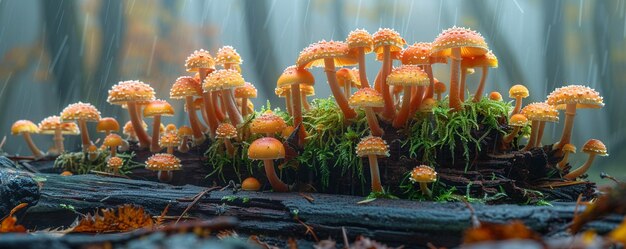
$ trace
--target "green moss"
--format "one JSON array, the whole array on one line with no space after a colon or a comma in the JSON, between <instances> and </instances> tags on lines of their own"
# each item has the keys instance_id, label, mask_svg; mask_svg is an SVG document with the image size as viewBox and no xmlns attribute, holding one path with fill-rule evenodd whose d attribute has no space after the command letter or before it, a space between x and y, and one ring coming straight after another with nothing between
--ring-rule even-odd
<instances>
[{"instance_id":1,"label":"green moss","mask_svg":"<svg viewBox=\"0 0 626 249\"><path fill-rule=\"evenodd\" d=\"M92 161L88 160L86 155L82 152L67 152L60 155L56 158L54 165L55 168L61 168L66 171L69 171L75 174L86 174L93 170L94 171L100 171L104 172L109 171L106 165L106 161L109 156L109 151L101 151L96 159ZM120 169L119 173L124 175L133 169L138 168L145 167L145 165L131 160L135 155L134 151L126 153L117 153L117 156L123 159L124 163Z\"/></svg>"}]
</instances>

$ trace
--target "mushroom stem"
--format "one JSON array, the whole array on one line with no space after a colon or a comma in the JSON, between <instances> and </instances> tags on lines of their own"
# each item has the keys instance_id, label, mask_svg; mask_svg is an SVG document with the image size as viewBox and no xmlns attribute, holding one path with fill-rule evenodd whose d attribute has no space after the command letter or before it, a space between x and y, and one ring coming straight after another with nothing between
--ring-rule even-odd
<instances>
[{"instance_id":1,"label":"mushroom stem","mask_svg":"<svg viewBox=\"0 0 626 249\"><path fill-rule=\"evenodd\" d=\"M158 171L158 178L160 182L170 182L172 180L173 176L173 172L171 171Z\"/></svg>"},{"instance_id":2,"label":"mushroom stem","mask_svg":"<svg viewBox=\"0 0 626 249\"><path fill-rule=\"evenodd\" d=\"M232 90L230 89L224 89L222 90L221 91L221 97L224 108L228 114L231 123L234 127L238 127L239 124L243 123L243 118L241 114L238 110L237 106L233 97Z\"/></svg>"},{"instance_id":3,"label":"mushroom stem","mask_svg":"<svg viewBox=\"0 0 626 249\"><path fill-rule=\"evenodd\" d=\"M369 88L370 86L367 78L366 69L365 58L364 47L359 47L357 50L357 55L359 68L359 72L360 88Z\"/></svg>"},{"instance_id":4,"label":"mushroom stem","mask_svg":"<svg viewBox=\"0 0 626 249\"><path fill-rule=\"evenodd\" d=\"M293 109L293 118L294 116L293 125L294 127L298 127L298 125L301 125L303 121L302 113L300 88L299 84L291 84L291 90ZM299 137L299 145L301 146L304 142L306 137L305 130L303 129L299 129L298 133Z\"/></svg>"},{"instance_id":5,"label":"mushroom stem","mask_svg":"<svg viewBox=\"0 0 626 249\"><path fill-rule=\"evenodd\" d=\"M110 149L110 157L115 157L117 152L117 148L115 146L111 146Z\"/></svg>"},{"instance_id":6,"label":"mushroom stem","mask_svg":"<svg viewBox=\"0 0 626 249\"><path fill-rule=\"evenodd\" d=\"M380 70L379 70L375 79L374 86L374 88L377 92L382 93L382 89L381 84L382 66ZM384 107L377 107L373 109L376 113L381 113L384 109Z\"/></svg>"},{"instance_id":7,"label":"mushroom stem","mask_svg":"<svg viewBox=\"0 0 626 249\"><path fill-rule=\"evenodd\" d=\"M564 154L563 158L558 164L558 168L562 170L563 169L564 169L568 162L568 160L570 153L569 151L565 151Z\"/></svg>"},{"instance_id":8,"label":"mushroom stem","mask_svg":"<svg viewBox=\"0 0 626 249\"><path fill-rule=\"evenodd\" d=\"M169 154L172 154L173 156L174 150L174 146L167 146L167 150L165 151Z\"/></svg>"},{"instance_id":9,"label":"mushroom stem","mask_svg":"<svg viewBox=\"0 0 626 249\"><path fill-rule=\"evenodd\" d=\"M519 113L522 105L522 98L523 97L519 96L514 98L516 98L516 103L514 108L511 114L511 116Z\"/></svg>"},{"instance_id":10,"label":"mushroom stem","mask_svg":"<svg viewBox=\"0 0 626 249\"><path fill-rule=\"evenodd\" d=\"M565 119L565 124L563 130L562 136L560 142L559 142L553 146L553 149L562 149L563 146L569 143L570 143L571 137L571 133L573 128L574 120L576 113L576 104L567 104L566 106Z\"/></svg>"},{"instance_id":11,"label":"mushroom stem","mask_svg":"<svg viewBox=\"0 0 626 249\"><path fill-rule=\"evenodd\" d=\"M81 138L83 151L87 151L88 147L92 144L90 139L86 123L87 122L83 119L78 119L78 123L80 130L81 134Z\"/></svg>"},{"instance_id":12,"label":"mushroom stem","mask_svg":"<svg viewBox=\"0 0 626 249\"><path fill-rule=\"evenodd\" d=\"M480 81L478 86L476 90L473 98L473 102L478 102L481 100L483 93L486 80L488 73L489 70L487 66L483 66L482 69L482 73Z\"/></svg>"},{"instance_id":13,"label":"mushroom stem","mask_svg":"<svg viewBox=\"0 0 626 249\"><path fill-rule=\"evenodd\" d=\"M410 112L411 100L411 88L413 87L405 86L404 85L403 94L402 106L401 108L394 120L392 124L394 128L399 128L405 126L408 117ZM416 99L420 97L416 96Z\"/></svg>"},{"instance_id":14,"label":"mushroom stem","mask_svg":"<svg viewBox=\"0 0 626 249\"><path fill-rule=\"evenodd\" d=\"M423 102L424 97L424 93L426 90L424 86L419 86L414 88L416 88L415 94L411 96L410 110L409 117L413 117L421 105L422 100Z\"/></svg>"},{"instance_id":15,"label":"mushroom stem","mask_svg":"<svg viewBox=\"0 0 626 249\"><path fill-rule=\"evenodd\" d=\"M380 81L381 87L384 103L384 109L382 115L383 118L390 121L394 119L395 115L395 109L392 97L390 91L389 86L386 81L387 77L390 73L391 67L392 62L390 56L390 46L383 46L383 67Z\"/></svg>"},{"instance_id":16,"label":"mushroom stem","mask_svg":"<svg viewBox=\"0 0 626 249\"><path fill-rule=\"evenodd\" d=\"M116 167L114 168L113 169L113 174L115 175L119 175L119 169L120 168Z\"/></svg>"},{"instance_id":17,"label":"mushroom stem","mask_svg":"<svg viewBox=\"0 0 626 249\"><path fill-rule=\"evenodd\" d=\"M209 123L208 124L210 131L210 137L213 138L215 137L215 131L218 125L218 122L216 116L215 111L212 100L211 92L206 91L208 92L203 92L203 96L204 108L205 113L208 118Z\"/></svg>"},{"instance_id":18,"label":"mushroom stem","mask_svg":"<svg viewBox=\"0 0 626 249\"><path fill-rule=\"evenodd\" d=\"M337 82L335 67L334 59L330 58L325 58L324 61L325 67L325 71L329 85L337 103L343 113L344 117L346 120L355 118L357 114L354 110L350 108L348 102L347 98L343 95L341 90Z\"/></svg>"},{"instance_id":19,"label":"mushroom stem","mask_svg":"<svg viewBox=\"0 0 626 249\"><path fill-rule=\"evenodd\" d=\"M454 111L459 111L461 108L461 103L459 91L459 80L461 65L461 52L460 48L452 48L451 67L450 83L449 98L449 107Z\"/></svg>"},{"instance_id":20,"label":"mushroom stem","mask_svg":"<svg viewBox=\"0 0 626 249\"><path fill-rule=\"evenodd\" d=\"M160 130L160 123L161 117L160 115L156 115L153 117L152 138L150 146L150 150L151 152L156 153L161 151L161 147L159 145L158 141Z\"/></svg>"},{"instance_id":21,"label":"mushroom stem","mask_svg":"<svg viewBox=\"0 0 626 249\"><path fill-rule=\"evenodd\" d=\"M442 99L442 94L441 93L437 93L437 101L441 101Z\"/></svg>"},{"instance_id":22,"label":"mushroom stem","mask_svg":"<svg viewBox=\"0 0 626 249\"><path fill-rule=\"evenodd\" d=\"M432 197L432 191L428 188L428 184L424 182L420 182L419 184L421 192L425 195L429 197Z\"/></svg>"},{"instance_id":23,"label":"mushroom stem","mask_svg":"<svg viewBox=\"0 0 626 249\"><path fill-rule=\"evenodd\" d=\"M58 153L60 154L64 152L64 142L63 144L64 139L62 135L62 129L60 125L56 127L55 132L53 139L54 143Z\"/></svg>"},{"instance_id":24,"label":"mushroom stem","mask_svg":"<svg viewBox=\"0 0 626 249\"><path fill-rule=\"evenodd\" d=\"M195 108L193 104L193 96L186 96L185 100L187 108L188 116L194 139L195 143L198 144L202 144L203 141L204 143L204 136L202 133L202 129L199 121L197 116Z\"/></svg>"},{"instance_id":25,"label":"mushroom stem","mask_svg":"<svg viewBox=\"0 0 626 249\"><path fill-rule=\"evenodd\" d=\"M148 147L151 143L151 139L146 132L143 127L141 118L138 113L137 105L135 101L128 101L127 104L132 126L136 136L139 141L139 147L144 148ZM82 128L81 129L81 133L83 133Z\"/></svg>"},{"instance_id":26,"label":"mushroom stem","mask_svg":"<svg viewBox=\"0 0 626 249\"><path fill-rule=\"evenodd\" d=\"M201 109L200 107L200 111L203 121L206 122L204 123L208 125L210 124L209 119L205 110L203 106ZM210 133L210 127L205 126L202 124L201 123L201 128L203 132L208 133Z\"/></svg>"},{"instance_id":27,"label":"mushroom stem","mask_svg":"<svg viewBox=\"0 0 626 249\"><path fill-rule=\"evenodd\" d=\"M521 128L520 126L515 126L512 132L503 137L503 143L508 143L512 142L514 138L518 135L518 133Z\"/></svg>"},{"instance_id":28,"label":"mushroom stem","mask_svg":"<svg viewBox=\"0 0 626 249\"><path fill-rule=\"evenodd\" d=\"M225 138L223 140L226 148L227 150L228 155L232 157L235 155L235 149L232 143L229 139Z\"/></svg>"},{"instance_id":29,"label":"mushroom stem","mask_svg":"<svg viewBox=\"0 0 626 249\"><path fill-rule=\"evenodd\" d=\"M34 143L29 133L24 132L22 135L33 155L35 159L40 159L44 157L44 155Z\"/></svg>"},{"instance_id":30,"label":"mushroom stem","mask_svg":"<svg viewBox=\"0 0 626 249\"><path fill-rule=\"evenodd\" d=\"M385 133L379 125L378 120L372 108L371 107L367 107L365 108L364 108L366 116L367 121L370 128L371 134L371 135L376 136L381 136Z\"/></svg>"},{"instance_id":31,"label":"mushroom stem","mask_svg":"<svg viewBox=\"0 0 626 249\"><path fill-rule=\"evenodd\" d=\"M289 190L288 186L280 180L275 171L274 166L273 160L266 160L268 159L262 161L264 161L264 167L266 175L270 184L275 192L288 192Z\"/></svg>"},{"instance_id":32,"label":"mushroom stem","mask_svg":"<svg viewBox=\"0 0 626 249\"><path fill-rule=\"evenodd\" d=\"M527 151L533 148L536 141L538 130L539 125L539 121L535 121L533 120L531 124L531 132L527 145L522 149L525 151Z\"/></svg>"},{"instance_id":33,"label":"mushroom stem","mask_svg":"<svg viewBox=\"0 0 626 249\"><path fill-rule=\"evenodd\" d=\"M301 92L301 99L302 105L304 109L304 110L309 111L311 108L308 102L306 94L303 92Z\"/></svg>"},{"instance_id":34,"label":"mushroom stem","mask_svg":"<svg viewBox=\"0 0 626 249\"><path fill-rule=\"evenodd\" d=\"M287 93L285 96L285 101L286 109L288 114L293 116L293 107L292 102L291 95Z\"/></svg>"},{"instance_id":35,"label":"mushroom stem","mask_svg":"<svg viewBox=\"0 0 626 249\"><path fill-rule=\"evenodd\" d=\"M220 98L221 92L219 91L213 91L212 94L212 98L213 106L215 113L216 116L219 123L223 123L226 118L226 116L223 110L225 108L225 104L221 101L220 102L221 96Z\"/></svg>"},{"instance_id":36,"label":"mushroom stem","mask_svg":"<svg viewBox=\"0 0 626 249\"><path fill-rule=\"evenodd\" d=\"M459 97L461 102L465 101L466 83L467 72L467 68L463 67L461 67L460 78L460 82Z\"/></svg>"},{"instance_id":37,"label":"mushroom stem","mask_svg":"<svg viewBox=\"0 0 626 249\"><path fill-rule=\"evenodd\" d=\"M534 147L540 147L542 143L541 143L545 127L546 122L544 121L540 121L539 123L539 127L538 131L537 136Z\"/></svg>"},{"instance_id":38,"label":"mushroom stem","mask_svg":"<svg viewBox=\"0 0 626 249\"><path fill-rule=\"evenodd\" d=\"M248 115L247 110L248 109L247 106L248 99L244 97L244 98L241 99L241 113L242 117L246 117Z\"/></svg>"},{"instance_id":39,"label":"mushroom stem","mask_svg":"<svg viewBox=\"0 0 626 249\"><path fill-rule=\"evenodd\" d=\"M186 136L185 135L182 139L182 141L178 148L178 152L179 151L183 153L187 153L189 150L188 141L188 137Z\"/></svg>"},{"instance_id":40,"label":"mushroom stem","mask_svg":"<svg viewBox=\"0 0 626 249\"><path fill-rule=\"evenodd\" d=\"M574 180L578 177L584 174L591 166L595 158L596 154L594 153L590 153L588 158L586 162L580 167L572 171L563 177L570 180Z\"/></svg>"},{"instance_id":41,"label":"mushroom stem","mask_svg":"<svg viewBox=\"0 0 626 249\"><path fill-rule=\"evenodd\" d=\"M371 186L372 192L383 192L383 189L381 184L378 165L377 156L375 155L368 155L370 169L371 179Z\"/></svg>"},{"instance_id":42,"label":"mushroom stem","mask_svg":"<svg viewBox=\"0 0 626 249\"><path fill-rule=\"evenodd\" d=\"M433 98L434 94L434 77L431 65L423 65L422 67L427 74L430 82L428 90L425 98Z\"/></svg>"}]
</instances>

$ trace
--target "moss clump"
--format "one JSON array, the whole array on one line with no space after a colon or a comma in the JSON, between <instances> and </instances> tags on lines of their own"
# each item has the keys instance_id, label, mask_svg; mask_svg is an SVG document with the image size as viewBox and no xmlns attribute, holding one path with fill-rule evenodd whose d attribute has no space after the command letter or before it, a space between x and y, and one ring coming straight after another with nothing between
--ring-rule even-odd
<instances>
[{"instance_id":1,"label":"moss clump","mask_svg":"<svg viewBox=\"0 0 626 249\"><path fill-rule=\"evenodd\" d=\"M86 155L82 152L67 152L60 155L55 159L54 167L63 169L65 171L69 171L75 174L86 174L92 171L101 171L103 172L108 171L106 164L107 159L109 155L108 151L101 151L96 159L92 161L88 160ZM134 151L127 153L118 153L117 156L123 159L124 163L118 172L123 175L136 168L145 167L145 165L131 160L135 155Z\"/></svg>"}]
</instances>

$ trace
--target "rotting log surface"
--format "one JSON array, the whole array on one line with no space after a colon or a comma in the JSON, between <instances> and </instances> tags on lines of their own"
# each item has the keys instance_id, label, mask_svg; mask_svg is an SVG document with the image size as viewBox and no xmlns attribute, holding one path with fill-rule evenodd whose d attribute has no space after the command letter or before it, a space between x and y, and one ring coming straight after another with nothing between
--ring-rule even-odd
<instances>
[{"instance_id":1,"label":"rotting log surface","mask_svg":"<svg viewBox=\"0 0 626 249\"><path fill-rule=\"evenodd\" d=\"M293 218L294 213L307 224L313 226L319 238L331 237L341 242L341 226L346 227L351 241L358 235L365 235L375 240L394 245L404 244L416 247L431 242L439 246L454 246L458 244L463 230L470 225L470 213L463 203L439 203L381 199L362 205L355 204L363 197L322 194L309 194L315 199L311 203L297 193L236 192L228 190L211 192L202 199L188 212L189 216L204 219L220 216L235 216L241 221L235 231L242 234L257 234L285 241L289 237L312 240L305 232L305 228ZM190 203L190 199L205 188L190 185L176 186L146 181L88 175L64 176L41 174L46 180L41 191L41 197L37 205L29 209L20 222L30 228L39 228L69 226L79 215L59 204L72 205L78 213L92 212L98 208L113 207L122 204L131 203L145 207L147 211L154 215L159 215L166 205L170 204L168 215L179 216ZM554 207L540 206L494 205L473 204L478 219L482 221L502 223L512 220L521 220L532 229L541 233L560 231L564 228L564 224L572 220L575 203L554 203ZM600 233L606 232L614 228L623 217L615 215L587 225ZM237 196L237 200L231 201L223 200L223 196Z\"/></svg>"}]
</instances>

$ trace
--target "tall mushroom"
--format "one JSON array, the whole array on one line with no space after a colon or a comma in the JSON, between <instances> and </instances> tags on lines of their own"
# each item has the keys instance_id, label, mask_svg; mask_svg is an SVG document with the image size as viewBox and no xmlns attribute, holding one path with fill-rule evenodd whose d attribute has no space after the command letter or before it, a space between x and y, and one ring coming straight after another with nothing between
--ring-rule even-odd
<instances>
[{"instance_id":1,"label":"tall mushroom","mask_svg":"<svg viewBox=\"0 0 626 249\"><path fill-rule=\"evenodd\" d=\"M248 111L248 103L249 99L253 98L257 98L257 90L254 86L254 85L248 82L246 82L243 86L235 88L234 93L234 97L242 100L240 105L241 109L241 113L244 118L249 114Z\"/></svg>"},{"instance_id":2,"label":"tall mushroom","mask_svg":"<svg viewBox=\"0 0 626 249\"><path fill-rule=\"evenodd\" d=\"M393 126L396 128L405 127L411 108L411 91L412 87L422 88L422 90L417 92L423 94L423 88L429 84L429 76L417 66L413 65L402 65L402 66L395 68L387 78L387 85L394 86L403 86L404 90L403 95L402 105L401 109L393 121ZM419 108L422 96L419 96L420 100L417 104Z\"/></svg>"},{"instance_id":3,"label":"tall mushroom","mask_svg":"<svg viewBox=\"0 0 626 249\"><path fill-rule=\"evenodd\" d=\"M235 127L242 123L243 123L243 118L238 110L233 95L229 92L234 88L244 86L245 81L241 74L235 70L229 69L222 69L213 72L207 76L203 83L203 88L205 92L210 91L222 91L221 97L223 105L227 112L231 122Z\"/></svg>"},{"instance_id":4,"label":"tall mushroom","mask_svg":"<svg viewBox=\"0 0 626 249\"><path fill-rule=\"evenodd\" d=\"M365 54L371 53L373 50L373 38L371 34L363 29L357 29L350 32L347 38L346 37L346 42L351 52L356 54L356 57L358 61L359 69L358 68L359 81L361 82L360 87L363 88L370 87L367 77L366 70L365 58Z\"/></svg>"},{"instance_id":5,"label":"tall mushroom","mask_svg":"<svg viewBox=\"0 0 626 249\"><path fill-rule=\"evenodd\" d=\"M161 116L174 116L174 110L172 106L167 102L163 100L152 100L144 109L142 114L146 117L153 117L152 130L152 140L150 146L150 151L154 153L161 151L161 147L159 145L159 141L160 135L159 137L161 122Z\"/></svg>"},{"instance_id":6,"label":"tall mushroom","mask_svg":"<svg viewBox=\"0 0 626 249\"><path fill-rule=\"evenodd\" d=\"M565 109L565 123L562 136L560 142L554 145L554 149L561 149L562 147L570 142L576 110L583 108L600 108L604 106L603 99L595 90L586 86L576 85L569 85L567 86L555 89L548 97L546 102L550 105L554 105L557 110L561 110Z\"/></svg>"},{"instance_id":7,"label":"tall mushroom","mask_svg":"<svg viewBox=\"0 0 626 249\"><path fill-rule=\"evenodd\" d=\"M377 158L380 157L389 157L389 148L386 142L380 137L368 136L361 139L361 140L357 145L356 150L357 156L362 157L368 157L370 169L371 179L371 188L373 192L383 192L382 184L381 183Z\"/></svg>"},{"instance_id":8,"label":"tall mushroom","mask_svg":"<svg viewBox=\"0 0 626 249\"><path fill-rule=\"evenodd\" d=\"M410 174L409 180L414 183L419 183L421 192L428 197L432 197L432 191L428 188L428 184L437 181L437 172L433 168L426 165L421 165L415 167Z\"/></svg>"},{"instance_id":9,"label":"tall mushroom","mask_svg":"<svg viewBox=\"0 0 626 249\"><path fill-rule=\"evenodd\" d=\"M185 104L186 110L193 135L193 139L195 144L201 144L205 141L205 137L202 133L202 126L200 122L196 113L196 107L194 104L194 96L202 96L202 86L200 82L192 77L187 76L183 76L178 78L172 86L170 90L170 99L185 99Z\"/></svg>"},{"instance_id":10,"label":"tall mushroom","mask_svg":"<svg viewBox=\"0 0 626 249\"><path fill-rule=\"evenodd\" d=\"M509 97L515 99L515 106L511 114L511 116L519 113L521 109L522 104L522 100L523 98L527 98L529 96L529 92L527 88L522 85L518 84L513 86L509 89Z\"/></svg>"},{"instance_id":11,"label":"tall mushroom","mask_svg":"<svg viewBox=\"0 0 626 249\"><path fill-rule=\"evenodd\" d=\"M286 87L290 87L291 91L292 108L293 122L294 127L297 127L303 123L301 100L300 85L306 85L313 86L315 82L313 75L307 70L303 68L298 68L294 66L290 66L284 70L282 74L277 81L277 87L281 88ZM300 146L305 140L306 134L305 136L304 126L299 129Z\"/></svg>"},{"instance_id":12,"label":"tall mushroom","mask_svg":"<svg viewBox=\"0 0 626 249\"><path fill-rule=\"evenodd\" d=\"M461 105L459 84L459 80L462 58L484 55L488 50L487 44L482 36L478 32L468 29L460 27L452 27L442 32L435 40L432 44L432 56L439 57L446 57L451 59L449 102L450 108L457 111L461 109Z\"/></svg>"},{"instance_id":13,"label":"tall mushroom","mask_svg":"<svg viewBox=\"0 0 626 249\"><path fill-rule=\"evenodd\" d=\"M596 155L601 156L608 156L607 149L605 145L599 140L595 139L590 139L585 143L583 147L582 152L589 154L587 161L580 167L572 171L563 177L567 179L574 180L584 174L591 166L594 160Z\"/></svg>"},{"instance_id":14,"label":"tall mushroom","mask_svg":"<svg viewBox=\"0 0 626 249\"><path fill-rule=\"evenodd\" d=\"M220 65L225 69L231 69L236 71L241 75L241 70L239 66L243 62L240 56L235 49L231 46L222 46L218 51L216 55L216 63ZM234 110L229 109L233 105L236 107L235 102L233 96L233 88L221 89L220 93L222 97L222 105L227 111L232 123L234 113L230 113L234 111L239 113L238 116L244 116L235 108ZM231 96L225 99L223 95L229 95ZM226 103L227 100L233 103Z\"/></svg>"},{"instance_id":15,"label":"tall mushroom","mask_svg":"<svg viewBox=\"0 0 626 249\"><path fill-rule=\"evenodd\" d=\"M514 114L509 120L508 124L513 127L513 129L510 133L503 137L503 143L510 143L518 134L520 129L528 124L528 120L527 117L522 114Z\"/></svg>"},{"instance_id":16,"label":"tall mushroom","mask_svg":"<svg viewBox=\"0 0 626 249\"><path fill-rule=\"evenodd\" d=\"M380 107L384 107L384 102L382 94L371 88L366 87L358 90L350 97L349 102L351 106L363 108L365 112L368 124L370 128L371 134L374 136L382 136L384 132L379 125L378 120L375 113L374 114L373 108Z\"/></svg>"},{"instance_id":17,"label":"tall mushroom","mask_svg":"<svg viewBox=\"0 0 626 249\"><path fill-rule=\"evenodd\" d=\"M356 60L352 56L346 43L339 41L319 41L321 42L313 43L301 51L295 65L300 68L309 68L313 66L324 68L331 91L336 101L342 112L345 119L352 119L356 117L356 112L350 108L347 99L343 94L337 82L335 67L338 67L356 64Z\"/></svg>"},{"instance_id":18,"label":"tall mushroom","mask_svg":"<svg viewBox=\"0 0 626 249\"><path fill-rule=\"evenodd\" d=\"M218 126L218 128L216 131L216 138L219 139L223 140L223 142L226 148L227 152L230 157L233 157L235 154L235 149L232 143L231 144L231 139L236 138L238 133L237 132L236 128L232 125L227 123L223 123Z\"/></svg>"},{"instance_id":19,"label":"tall mushroom","mask_svg":"<svg viewBox=\"0 0 626 249\"><path fill-rule=\"evenodd\" d=\"M92 143L89 137L89 134L86 123L89 122L98 122L100 118L100 113L92 104L79 102L78 103L70 104L61 112L60 117L62 122L73 121L77 121L80 129L82 142L82 146L84 153Z\"/></svg>"},{"instance_id":20,"label":"tall mushroom","mask_svg":"<svg viewBox=\"0 0 626 249\"><path fill-rule=\"evenodd\" d=\"M18 120L12 125L11 130L12 135L22 135L33 155L35 159L40 159L45 156L34 143L30 135L32 133L37 134L39 131L38 127L32 122L28 120Z\"/></svg>"},{"instance_id":21,"label":"tall mushroom","mask_svg":"<svg viewBox=\"0 0 626 249\"><path fill-rule=\"evenodd\" d=\"M387 80L387 77L390 73L392 66L391 53L401 51L406 42L395 30L386 28L377 30L377 32L373 34L373 47L375 52L383 56L383 61L380 79L381 92L385 103L384 109L382 115L383 119L390 121L394 119L395 115L395 110L393 101L391 97L391 94Z\"/></svg>"},{"instance_id":22,"label":"tall mushroom","mask_svg":"<svg viewBox=\"0 0 626 249\"><path fill-rule=\"evenodd\" d=\"M181 160L175 156L171 154L162 153L158 153L153 155L147 159L145 163L146 169L158 172L158 179L162 182L170 182L173 177L173 171L182 169Z\"/></svg>"},{"instance_id":23,"label":"tall mushroom","mask_svg":"<svg viewBox=\"0 0 626 249\"><path fill-rule=\"evenodd\" d=\"M576 147L572 144L566 144L562 149L564 153L564 155L562 159L558 164L558 168L562 170L563 169L565 168L567 164L569 159L569 155L573 153L576 153Z\"/></svg>"},{"instance_id":24,"label":"tall mushroom","mask_svg":"<svg viewBox=\"0 0 626 249\"><path fill-rule=\"evenodd\" d=\"M178 146L180 146L181 142L180 136L178 135L176 131L170 131L168 132L164 132L159 138L159 147L162 148L166 148L166 152L169 154L173 154L174 152L174 148Z\"/></svg>"},{"instance_id":25,"label":"tall mushroom","mask_svg":"<svg viewBox=\"0 0 626 249\"><path fill-rule=\"evenodd\" d=\"M448 63L444 57L434 57L430 56L432 48L431 43L425 42L420 42L409 46L401 52L401 62L405 65L416 65L422 67L428 76L429 80L429 88L425 95L423 93L425 87L419 87L416 96L413 96L411 100L411 114L414 114L419 107L419 102L422 102L420 97L427 98L433 98L434 94L435 80L432 69L432 65L436 63Z\"/></svg>"},{"instance_id":26,"label":"tall mushroom","mask_svg":"<svg viewBox=\"0 0 626 249\"><path fill-rule=\"evenodd\" d=\"M462 61L461 66L463 68L481 68L482 70L481 78L478 86L476 89L473 99L474 102L477 102L481 100L489 68L498 68L498 60L491 50L486 53L486 54L479 56L467 58Z\"/></svg>"},{"instance_id":27,"label":"tall mushroom","mask_svg":"<svg viewBox=\"0 0 626 249\"><path fill-rule=\"evenodd\" d=\"M155 93L153 88L149 85L140 81L122 81L112 87L109 91L107 102L114 105L127 105L130 118L133 129L139 141L139 148L146 148L151 144L151 139L142 125L142 120L139 109L138 104L146 103L155 99Z\"/></svg>"},{"instance_id":28,"label":"tall mushroom","mask_svg":"<svg viewBox=\"0 0 626 249\"><path fill-rule=\"evenodd\" d=\"M198 75L200 83L203 83L208 74L215 70L215 62L213 58L208 51L201 49L195 51L187 57L185 64L187 71L192 72L198 72ZM217 114L216 106L214 106L212 92L208 91L204 91L202 94L202 98L204 102L204 111L208 119L208 124L210 131L210 136L214 138L214 132L218 125Z\"/></svg>"},{"instance_id":29,"label":"tall mushroom","mask_svg":"<svg viewBox=\"0 0 626 249\"><path fill-rule=\"evenodd\" d=\"M63 140L64 141L63 135L79 135L80 131L76 123L72 122L61 122L60 116L49 116L41 121L38 126L39 130L39 134L54 134L53 141L54 145L48 152L49 155L57 155L65 152Z\"/></svg>"},{"instance_id":30,"label":"tall mushroom","mask_svg":"<svg viewBox=\"0 0 626 249\"><path fill-rule=\"evenodd\" d=\"M528 105L523 108L521 113L528 118L528 120L532 121L531 126L531 132L530 137L526 146L523 150L529 150L537 146L538 140L537 140L540 128L541 122L558 122L559 118L558 115L558 111L553 107L545 103L541 102L542 103L532 103Z\"/></svg>"},{"instance_id":31,"label":"tall mushroom","mask_svg":"<svg viewBox=\"0 0 626 249\"><path fill-rule=\"evenodd\" d=\"M285 149L283 144L278 140L272 137L264 137L256 140L249 146L248 151L248 158L252 160L263 160L266 176L274 191L279 192L288 192L289 188L278 176L274 168L274 160L281 159L285 157Z\"/></svg>"}]
</instances>

